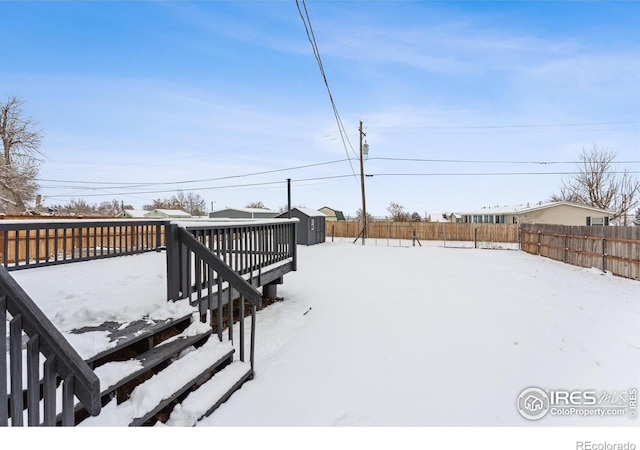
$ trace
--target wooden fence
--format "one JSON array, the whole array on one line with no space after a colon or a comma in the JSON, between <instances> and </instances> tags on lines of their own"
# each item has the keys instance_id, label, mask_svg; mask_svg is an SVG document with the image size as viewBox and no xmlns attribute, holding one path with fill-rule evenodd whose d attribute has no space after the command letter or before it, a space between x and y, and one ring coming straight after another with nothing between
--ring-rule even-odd
<instances>
[{"instance_id":1,"label":"wooden fence","mask_svg":"<svg viewBox=\"0 0 640 450\"><path fill-rule=\"evenodd\" d=\"M518 243L518 226L513 224L482 224L460 223L416 222L397 222L375 221L367 224L367 237L375 239L402 239L411 240L415 229L415 237L420 240L485 242L494 243ZM328 222L326 228L328 237L337 237L356 238L362 230L362 224L357 221Z\"/></svg>"},{"instance_id":2,"label":"wooden fence","mask_svg":"<svg viewBox=\"0 0 640 450\"><path fill-rule=\"evenodd\" d=\"M521 249L529 253L547 257L581 267L595 267L619 276L639 280L640 276L640 227L585 226L540 225L525 224L521 226Z\"/></svg>"}]
</instances>

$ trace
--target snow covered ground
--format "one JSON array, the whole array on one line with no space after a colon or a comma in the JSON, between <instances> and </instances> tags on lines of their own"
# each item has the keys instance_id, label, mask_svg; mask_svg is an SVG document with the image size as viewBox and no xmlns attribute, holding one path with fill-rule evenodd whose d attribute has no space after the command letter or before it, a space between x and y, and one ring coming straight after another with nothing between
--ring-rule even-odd
<instances>
[{"instance_id":1,"label":"snow covered ground","mask_svg":"<svg viewBox=\"0 0 640 450\"><path fill-rule=\"evenodd\" d=\"M596 269L582 269L518 251L500 251L433 247L392 247L330 242L315 247L299 247L299 272L287 275L279 293L286 299L259 314L256 377L201 425L306 426L519 426L542 425L612 426L639 425L627 417L546 417L535 423L522 418L516 410L516 399L523 389L533 386L549 389L624 391L640 383L640 282L607 275Z\"/></svg>"},{"instance_id":2,"label":"snow covered ground","mask_svg":"<svg viewBox=\"0 0 640 450\"><path fill-rule=\"evenodd\" d=\"M285 299L258 312L255 379L247 383L211 416L200 422L200 426L422 427L449 426L593 426L636 427L640 424L628 416L618 417L547 416L537 422L524 419L516 409L517 396L532 385L547 390L589 390L612 393L625 392L640 385L640 282L607 275L596 269L583 269L518 251L443 247L441 242L412 247L410 242L354 244L338 240L313 247L299 246L298 272L287 274L278 294ZM132 320L142 312L161 318L172 312L164 300L164 254L148 254L12 273L62 330L105 319ZM102 307L94 314L88 303L97 299ZM94 344L84 342L83 352L89 355Z\"/></svg>"}]
</instances>

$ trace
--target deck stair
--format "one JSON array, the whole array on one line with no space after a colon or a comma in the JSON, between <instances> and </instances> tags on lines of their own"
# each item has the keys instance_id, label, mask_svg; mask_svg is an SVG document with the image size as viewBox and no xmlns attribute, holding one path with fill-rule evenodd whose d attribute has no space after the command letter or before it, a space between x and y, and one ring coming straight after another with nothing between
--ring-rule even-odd
<instances>
[{"instance_id":1,"label":"deck stair","mask_svg":"<svg viewBox=\"0 0 640 450\"><path fill-rule=\"evenodd\" d=\"M256 288L281 283L283 275L296 269L295 220L244 223L172 222L85 221L50 224L25 222L0 224L0 356L0 387L0 426L151 426L163 423L172 426L192 426L218 408L254 374L256 310L262 305L262 295ZM158 253L166 262L166 301L176 303L177 317L169 318L163 313L157 319L145 316L130 322L107 321L97 326L88 321L84 327L62 333L9 272L13 271L145 253ZM90 350L93 354L83 356L70 342L100 343L106 336L108 345ZM120 252L104 251L115 243L128 250Z\"/></svg>"},{"instance_id":2,"label":"deck stair","mask_svg":"<svg viewBox=\"0 0 640 450\"><path fill-rule=\"evenodd\" d=\"M143 326L145 321L136 322L120 330L115 323L109 323L100 328L114 328L118 345L86 360L100 380L103 411L99 416L90 417L80 405L76 405L76 424L96 426L103 424L110 425L135 426L150 425L167 420L172 410L185 398L205 382L225 386L215 398L207 397L208 407L197 419L209 414L219 406L252 375L251 365L234 360L235 349L230 341L220 342L209 326L200 322L198 313ZM92 328L76 332L96 331ZM183 417L179 422L183 425L187 422ZM111 403L113 407L103 408Z\"/></svg>"},{"instance_id":3,"label":"deck stair","mask_svg":"<svg viewBox=\"0 0 640 450\"><path fill-rule=\"evenodd\" d=\"M233 360L235 349L230 341L220 342L210 330L192 335L179 334L130 359L114 362L112 361L94 369L103 384L110 384L101 394L105 406L113 402L112 406L104 408L100 415L79 421L80 425L97 426L104 424L108 425L131 426L153 425L167 420L172 411L181 407L180 425L186 425L185 411L193 411L188 407L179 404L192 393L199 394L203 386L209 386L208 394L212 393L210 385L218 385L217 397L205 396L208 408L200 413L191 423L212 412L241 387L243 382L251 378L252 372L250 364ZM119 364L122 368L123 377L111 382L107 377ZM103 375L100 367L106 367ZM122 348L113 354L122 353ZM172 423L177 424L175 417Z\"/></svg>"}]
</instances>

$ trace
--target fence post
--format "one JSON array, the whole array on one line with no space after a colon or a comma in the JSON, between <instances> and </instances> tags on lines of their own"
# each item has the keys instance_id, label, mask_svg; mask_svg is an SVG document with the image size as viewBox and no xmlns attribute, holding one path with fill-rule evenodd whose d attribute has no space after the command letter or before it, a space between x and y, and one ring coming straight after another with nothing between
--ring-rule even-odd
<instances>
[{"instance_id":1,"label":"fence post","mask_svg":"<svg viewBox=\"0 0 640 450\"><path fill-rule=\"evenodd\" d=\"M416 231L414 227L412 230L412 246L415 247L416 235Z\"/></svg>"},{"instance_id":2,"label":"fence post","mask_svg":"<svg viewBox=\"0 0 640 450\"><path fill-rule=\"evenodd\" d=\"M332 228L331 237L332 242L334 242L335 226L335 224L332 224Z\"/></svg>"},{"instance_id":3,"label":"fence post","mask_svg":"<svg viewBox=\"0 0 640 450\"><path fill-rule=\"evenodd\" d=\"M447 248L446 247L446 230L447 226L443 223L441 226L443 237L443 247Z\"/></svg>"},{"instance_id":4,"label":"fence post","mask_svg":"<svg viewBox=\"0 0 640 450\"><path fill-rule=\"evenodd\" d=\"M522 237L521 235L522 233L520 228L518 228L517 231L517 241L519 248L519 250L523 250L522 243Z\"/></svg>"},{"instance_id":5,"label":"fence post","mask_svg":"<svg viewBox=\"0 0 640 450\"><path fill-rule=\"evenodd\" d=\"M387 247L389 247L390 231L391 225L388 221L387 226Z\"/></svg>"},{"instance_id":6,"label":"fence post","mask_svg":"<svg viewBox=\"0 0 640 450\"><path fill-rule=\"evenodd\" d=\"M539 229L538 234L537 250L537 254L540 255L541 253L541 232Z\"/></svg>"},{"instance_id":7,"label":"fence post","mask_svg":"<svg viewBox=\"0 0 640 450\"><path fill-rule=\"evenodd\" d=\"M605 274L606 272L606 239L604 235L602 238L602 269Z\"/></svg>"},{"instance_id":8,"label":"fence post","mask_svg":"<svg viewBox=\"0 0 640 450\"><path fill-rule=\"evenodd\" d=\"M477 228L478 227L474 228L474 248L477 249Z\"/></svg>"},{"instance_id":9,"label":"fence post","mask_svg":"<svg viewBox=\"0 0 640 450\"><path fill-rule=\"evenodd\" d=\"M564 247L563 258L563 262L567 263L568 245L568 236L566 233L564 236Z\"/></svg>"}]
</instances>

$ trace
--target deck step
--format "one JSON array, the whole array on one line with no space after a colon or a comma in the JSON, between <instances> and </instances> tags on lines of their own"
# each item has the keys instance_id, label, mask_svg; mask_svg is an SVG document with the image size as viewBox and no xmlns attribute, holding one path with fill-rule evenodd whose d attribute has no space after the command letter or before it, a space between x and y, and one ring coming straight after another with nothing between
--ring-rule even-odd
<instances>
[{"instance_id":1,"label":"deck step","mask_svg":"<svg viewBox=\"0 0 640 450\"><path fill-rule=\"evenodd\" d=\"M103 425L136 426L144 425L157 414L181 396L186 393L217 369L232 361L234 349L230 342L220 342L212 337L202 346L185 354L158 373L138 386L133 390L129 399L121 404L115 406L115 401L110 402L97 417L89 417L78 425L84 426L99 426Z\"/></svg>"},{"instance_id":2,"label":"deck step","mask_svg":"<svg viewBox=\"0 0 640 450\"><path fill-rule=\"evenodd\" d=\"M198 349L187 354L147 381L136 388L132 393L129 402L133 404L135 409L130 426L139 426L143 425L156 414L180 396L196 385L202 377L207 375L225 363L230 362L235 350L230 342L221 343L214 339L209 339L206 344Z\"/></svg>"},{"instance_id":3,"label":"deck step","mask_svg":"<svg viewBox=\"0 0 640 450\"><path fill-rule=\"evenodd\" d=\"M109 339L116 344L85 360L91 367L97 367L111 360L116 353L120 352L129 347L142 343L142 341L151 339L155 336L173 327L183 330L192 322L192 313L188 313L180 317L150 322L149 320L141 320L133 322L125 326L116 322L107 322L97 327L86 327L82 329L74 330L72 334L80 334L93 331L105 331L109 333Z\"/></svg>"},{"instance_id":4,"label":"deck step","mask_svg":"<svg viewBox=\"0 0 640 450\"><path fill-rule=\"evenodd\" d=\"M193 426L201 419L209 415L228 399L233 393L239 389L246 380L250 379L253 374L250 363L236 361L223 369L196 390L192 392L179 404L175 406L166 425L173 426ZM213 405L211 399L217 399Z\"/></svg>"},{"instance_id":5,"label":"deck step","mask_svg":"<svg viewBox=\"0 0 640 450\"><path fill-rule=\"evenodd\" d=\"M212 335L210 327L207 331L192 335L179 334L166 343L162 343L144 353L126 361L116 361L107 363L95 369L96 376L98 375L102 389L101 395L104 399L112 394L119 388L132 380L164 363L169 363L171 359L184 350L192 346L199 347Z\"/></svg>"}]
</instances>

